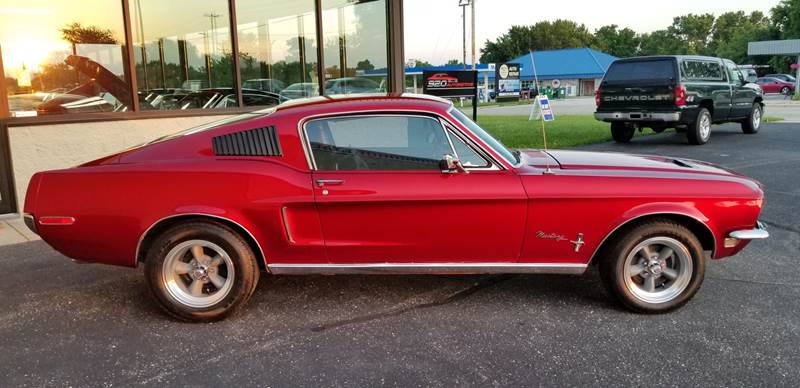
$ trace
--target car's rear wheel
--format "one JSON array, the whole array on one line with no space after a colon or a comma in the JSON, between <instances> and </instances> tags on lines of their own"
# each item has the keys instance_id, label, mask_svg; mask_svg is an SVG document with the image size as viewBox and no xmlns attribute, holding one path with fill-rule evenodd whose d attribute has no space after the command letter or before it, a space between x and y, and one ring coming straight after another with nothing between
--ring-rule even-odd
<instances>
[{"instance_id":1,"label":"car's rear wheel","mask_svg":"<svg viewBox=\"0 0 800 388\"><path fill-rule=\"evenodd\" d=\"M631 124L624 122L611 122L611 128L612 138L619 143L628 143L632 139L634 135L635 129Z\"/></svg>"},{"instance_id":2,"label":"car's rear wheel","mask_svg":"<svg viewBox=\"0 0 800 388\"><path fill-rule=\"evenodd\" d=\"M223 225L210 222L192 222L171 228L156 238L148 252L145 270L146 279L154 297L168 313L182 320L203 322L219 320L233 313L249 299L255 289L259 276L259 271L255 256L247 243L239 234Z\"/></svg>"},{"instance_id":3,"label":"car's rear wheel","mask_svg":"<svg viewBox=\"0 0 800 388\"><path fill-rule=\"evenodd\" d=\"M759 129L762 122L763 114L763 109L760 103L754 103L748 118L741 123L742 131L746 134L753 134L757 133Z\"/></svg>"},{"instance_id":4,"label":"car's rear wheel","mask_svg":"<svg viewBox=\"0 0 800 388\"><path fill-rule=\"evenodd\" d=\"M690 144L697 145L702 145L707 143L711 135L711 130L712 120L710 112L705 108L700 108L696 120L689 125L687 132L687 137Z\"/></svg>"},{"instance_id":5,"label":"car's rear wheel","mask_svg":"<svg viewBox=\"0 0 800 388\"><path fill-rule=\"evenodd\" d=\"M670 311L688 302L695 294L703 281L705 265L702 247L697 238L686 227L669 220L656 220L631 226L601 251L600 273L605 286L624 306L633 311L644 313L658 313Z\"/></svg>"}]
</instances>

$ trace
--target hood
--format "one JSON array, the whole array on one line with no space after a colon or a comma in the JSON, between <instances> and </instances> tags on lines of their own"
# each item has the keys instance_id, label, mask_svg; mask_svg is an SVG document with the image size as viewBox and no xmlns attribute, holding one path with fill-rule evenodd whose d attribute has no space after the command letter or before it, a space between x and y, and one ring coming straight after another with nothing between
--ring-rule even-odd
<instances>
[{"instance_id":1,"label":"hood","mask_svg":"<svg viewBox=\"0 0 800 388\"><path fill-rule=\"evenodd\" d=\"M566 170L621 170L647 172L667 172L690 173L721 175L742 177L740 174L710 163L689 159L659 156L617 153L556 150L547 152L558 162L561 169Z\"/></svg>"}]
</instances>

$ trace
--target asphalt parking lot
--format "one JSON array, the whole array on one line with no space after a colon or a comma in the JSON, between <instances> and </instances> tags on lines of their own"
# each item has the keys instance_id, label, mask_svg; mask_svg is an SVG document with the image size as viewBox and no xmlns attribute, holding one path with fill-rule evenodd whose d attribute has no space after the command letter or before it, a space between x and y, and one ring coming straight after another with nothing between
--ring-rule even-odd
<instances>
[{"instance_id":1,"label":"asphalt parking lot","mask_svg":"<svg viewBox=\"0 0 800 388\"><path fill-rule=\"evenodd\" d=\"M263 277L253 299L239 316L214 324L183 324L167 318L151 302L140 271L96 265L76 265L39 242L0 247L0 387L145 385L256 386L605 386L638 385L679 386L800 386L800 275L797 262L800 251L800 124L766 124L758 135L743 135L735 125L716 126L709 145L688 146L684 137L671 133L639 138L624 146L605 142L584 149L682 156L715 162L760 180L766 187L767 199L762 219L768 223L771 239L755 242L738 256L709 265L704 285L693 301L674 313L654 316L636 315L622 310L604 293L594 271L583 276L363 276Z\"/></svg>"}]
</instances>

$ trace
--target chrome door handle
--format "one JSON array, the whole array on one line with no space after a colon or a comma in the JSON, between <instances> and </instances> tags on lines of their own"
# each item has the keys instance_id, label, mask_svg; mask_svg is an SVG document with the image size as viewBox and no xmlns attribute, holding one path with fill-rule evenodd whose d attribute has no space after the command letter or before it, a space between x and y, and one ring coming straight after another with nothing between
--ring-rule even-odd
<instances>
[{"instance_id":1,"label":"chrome door handle","mask_svg":"<svg viewBox=\"0 0 800 388\"><path fill-rule=\"evenodd\" d=\"M342 179L317 179L316 183L318 187L335 186L342 185L345 181Z\"/></svg>"}]
</instances>

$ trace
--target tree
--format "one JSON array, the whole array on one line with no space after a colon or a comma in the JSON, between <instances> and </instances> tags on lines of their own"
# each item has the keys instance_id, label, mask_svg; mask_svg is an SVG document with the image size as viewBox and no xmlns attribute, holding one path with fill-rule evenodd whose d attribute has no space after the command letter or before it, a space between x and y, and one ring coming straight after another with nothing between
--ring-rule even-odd
<instances>
[{"instance_id":1,"label":"tree","mask_svg":"<svg viewBox=\"0 0 800 388\"><path fill-rule=\"evenodd\" d=\"M629 28L618 29L618 25L612 24L600 28L595 31L593 47L599 50L618 57L628 57L635 56L638 50L640 42L640 38L634 31Z\"/></svg>"},{"instance_id":2,"label":"tree","mask_svg":"<svg viewBox=\"0 0 800 388\"><path fill-rule=\"evenodd\" d=\"M493 42L488 40L481 50L480 62L485 63L499 63L504 62L533 50L548 50L568 48L587 47L592 44L594 37L583 24L578 24L572 21L560 19L552 22L548 21L539 22L531 26L512 26L507 33L500 36Z\"/></svg>"},{"instance_id":3,"label":"tree","mask_svg":"<svg viewBox=\"0 0 800 388\"><path fill-rule=\"evenodd\" d=\"M80 22L74 22L67 25L63 28L59 30L62 35L62 39L73 44L116 44L118 43L112 31L108 29L104 29L94 26L88 26L84 27Z\"/></svg>"},{"instance_id":4,"label":"tree","mask_svg":"<svg viewBox=\"0 0 800 388\"><path fill-rule=\"evenodd\" d=\"M651 33L645 33L640 36L640 44L638 52L638 55L654 55L677 54L686 54L686 47L683 42L668 30L658 30Z\"/></svg>"},{"instance_id":5,"label":"tree","mask_svg":"<svg viewBox=\"0 0 800 388\"><path fill-rule=\"evenodd\" d=\"M771 10L771 18L775 34L780 39L800 39L800 11L800 0L784 0ZM777 72L786 72L790 70L789 65L795 62L796 57L780 56L775 56L770 59L769 63Z\"/></svg>"},{"instance_id":6,"label":"tree","mask_svg":"<svg viewBox=\"0 0 800 388\"><path fill-rule=\"evenodd\" d=\"M443 65L446 66L463 66L463 64L461 60L457 59L450 59Z\"/></svg>"},{"instance_id":7,"label":"tree","mask_svg":"<svg viewBox=\"0 0 800 388\"><path fill-rule=\"evenodd\" d=\"M666 30L670 33L683 42L685 46L683 53L688 54L710 54L708 51L708 46L715 18L712 14L695 15L690 13L690 14L673 18L673 24Z\"/></svg>"},{"instance_id":8,"label":"tree","mask_svg":"<svg viewBox=\"0 0 800 388\"><path fill-rule=\"evenodd\" d=\"M410 59L410 63L411 62L415 63L413 67L431 67L434 66L430 63L426 61L424 61L420 59Z\"/></svg>"},{"instance_id":9,"label":"tree","mask_svg":"<svg viewBox=\"0 0 800 388\"><path fill-rule=\"evenodd\" d=\"M363 61L359 61L356 66L357 71L358 70L362 70L366 71L375 69L375 66L368 60L370 59L364 59Z\"/></svg>"}]
</instances>

